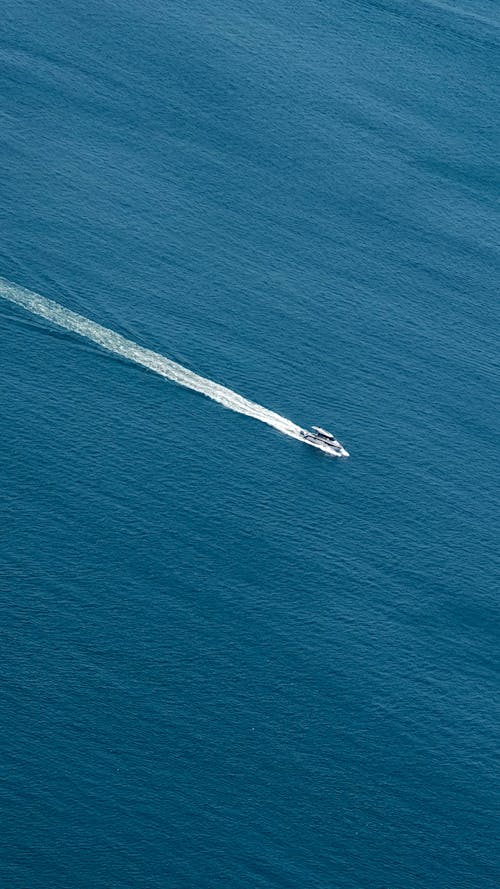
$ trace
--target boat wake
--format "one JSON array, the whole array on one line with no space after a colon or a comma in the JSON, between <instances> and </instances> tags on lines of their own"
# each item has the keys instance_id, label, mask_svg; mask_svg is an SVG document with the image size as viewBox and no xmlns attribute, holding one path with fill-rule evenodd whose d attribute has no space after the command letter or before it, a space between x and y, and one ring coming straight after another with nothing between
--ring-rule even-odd
<instances>
[{"instance_id":1,"label":"boat wake","mask_svg":"<svg viewBox=\"0 0 500 889\"><path fill-rule=\"evenodd\" d=\"M44 319L94 342L110 352L121 356L156 373L161 376L180 385L202 394L229 409L256 419L272 427L286 435L310 443L311 433L284 417L260 405L217 383L199 375L160 354L145 348L115 332L102 326L95 322L68 309L54 301L12 283L0 277L0 297L15 304ZM336 442L342 453L334 453L330 441L321 440L317 435L314 446L332 456L348 456L347 452Z\"/></svg>"},{"instance_id":2,"label":"boat wake","mask_svg":"<svg viewBox=\"0 0 500 889\"><path fill-rule=\"evenodd\" d=\"M232 390L199 375L154 351L145 348L111 330L104 327L85 317L78 314L47 298L0 278L0 297L11 302L44 319L94 342L106 350L119 355L154 372L167 379L200 393L234 411L254 418L291 437L300 438L301 427L282 416L241 396Z\"/></svg>"}]
</instances>

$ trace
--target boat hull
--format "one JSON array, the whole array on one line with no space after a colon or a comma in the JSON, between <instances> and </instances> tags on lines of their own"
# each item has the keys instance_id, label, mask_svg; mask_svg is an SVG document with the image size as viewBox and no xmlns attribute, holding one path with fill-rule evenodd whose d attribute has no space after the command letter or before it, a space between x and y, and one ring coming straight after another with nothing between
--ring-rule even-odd
<instances>
[{"instance_id":1,"label":"boat hull","mask_svg":"<svg viewBox=\"0 0 500 889\"><path fill-rule=\"evenodd\" d=\"M344 458L349 457L349 452L341 445L338 446L331 444L327 441L323 440L304 431L301 435L303 441L307 444L321 451L321 452L333 457Z\"/></svg>"}]
</instances>

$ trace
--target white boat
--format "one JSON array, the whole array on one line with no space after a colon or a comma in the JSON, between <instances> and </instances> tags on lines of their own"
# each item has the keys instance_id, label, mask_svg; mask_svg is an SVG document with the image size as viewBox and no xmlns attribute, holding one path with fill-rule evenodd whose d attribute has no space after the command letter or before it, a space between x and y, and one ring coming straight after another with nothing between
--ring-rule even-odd
<instances>
[{"instance_id":1,"label":"white boat","mask_svg":"<svg viewBox=\"0 0 500 889\"><path fill-rule=\"evenodd\" d=\"M334 436L333 434L317 426L312 426L313 431L305 430L301 430L300 434L302 439L308 444L332 456L341 457L348 457L349 453Z\"/></svg>"}]
</instances>

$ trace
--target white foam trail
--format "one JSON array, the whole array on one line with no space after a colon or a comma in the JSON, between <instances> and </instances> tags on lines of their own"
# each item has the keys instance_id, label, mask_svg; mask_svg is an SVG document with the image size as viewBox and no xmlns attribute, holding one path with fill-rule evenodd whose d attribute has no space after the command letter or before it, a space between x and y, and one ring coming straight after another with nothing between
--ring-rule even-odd
<instances>
[{"instance_id":1,"label":"white foam trail","mask_svg":"<svg viewBox=\"0 0 500 889\"><path fill-rule=\"evenodd\" d=\"M0 297L5 299L57 325L96 343L103 348L147 368L165 378L202 394L234 411L257 419L294 438L300 438L301 427L280 415L261 406L243 397L231 390L199 375L161 355L151 350L144 348L130 340L76 313L49 299L0 278Z\"/></svg>"}]
</instances>

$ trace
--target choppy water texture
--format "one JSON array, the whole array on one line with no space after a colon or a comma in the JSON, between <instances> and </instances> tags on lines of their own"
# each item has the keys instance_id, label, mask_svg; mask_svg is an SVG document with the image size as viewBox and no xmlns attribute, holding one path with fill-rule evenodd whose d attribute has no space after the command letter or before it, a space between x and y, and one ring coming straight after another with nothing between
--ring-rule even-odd
<instances>
[{"instance_id":1,"label":"choppy water texture","mask_svg":"<svg viewBox=\"0 0 500 889\"><path fill-rule=\"evenodd\" d=\"M193 367L196 378L252 405L250 417L229 411L110 350L16 301L0 299L2 522L0 556L2 683L2 819L0 884L8 889L202 889L309 886L327 889L492 889L500 884L498 845L498 424L498 8L492 2L305 2L77 3L20 0L4 9L0 38L1 286L90 324L175 374ZM254 410L333 429L353 457L335 462L254 418Z\"/></svg>"}]
</instances>

